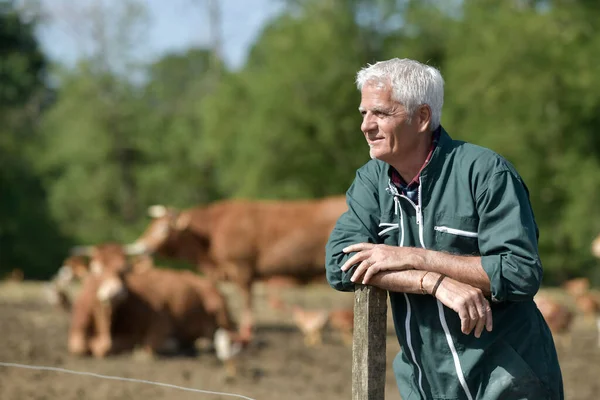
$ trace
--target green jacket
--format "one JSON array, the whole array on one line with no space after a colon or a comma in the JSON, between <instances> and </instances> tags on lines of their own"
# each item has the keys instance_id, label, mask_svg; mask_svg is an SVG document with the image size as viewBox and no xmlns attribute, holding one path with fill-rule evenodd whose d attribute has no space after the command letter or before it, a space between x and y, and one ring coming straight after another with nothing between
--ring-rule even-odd
<instances>
[{"instance_id":1,"label":"green jacket","mask_svg":"<svg viewBox=\"0 0 600 400\"><path fill-rule=\"evenodd\" d=\"M542 268L538 253L538 231L529 200L528 190L513 166L497 154L485 148L454 140L442 129L441 137L430 161L420 174L419 206L399 194L390 183L388 164L377 160L370 161L358 170L354 181L347 193L348 211L339 218L326 247L327 280L334 289L351 292L355 285L350 281L354 268L344 273L340 268L349 256L341 250L351 244L364 242L417 247L463 255L481 255L483 267L491 280L493 332L484 331L479 339L461 333L459 316L432 296L389 292L396 333L402 349L393 365L402 400L421 399L563 399L562 377L551 333L533 299L540 286Z\"/></svg>"}]
</instances>

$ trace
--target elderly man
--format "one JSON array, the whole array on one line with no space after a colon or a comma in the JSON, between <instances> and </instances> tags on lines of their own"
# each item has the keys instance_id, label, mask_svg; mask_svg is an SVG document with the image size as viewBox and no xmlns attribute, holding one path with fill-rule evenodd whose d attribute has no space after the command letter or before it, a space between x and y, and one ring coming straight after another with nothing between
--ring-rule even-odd
<instances>
[{"instance_id":1,"label":"elderly man","mask_svg":"<svg viewBox=\"0 0 600 400\"><path fill-rule=\"evenodd\" d=\"M348 211L340 217L327 243L326 265L328 281L336 290L353 291L355 283L372 285L388 291L398 340L402 348L392 364L402 399L563 399L562 377L551 333L532 299L540 286L542 268L538 253L538 233L526 186L512 165L491 150L452 139L440 125L444 82L438 70L409 59L393 59L368 66L357 74L357 85L361 93L362 131L369 146L371 160L358 170L347 195Z\"/></svg>"}]
</instances>

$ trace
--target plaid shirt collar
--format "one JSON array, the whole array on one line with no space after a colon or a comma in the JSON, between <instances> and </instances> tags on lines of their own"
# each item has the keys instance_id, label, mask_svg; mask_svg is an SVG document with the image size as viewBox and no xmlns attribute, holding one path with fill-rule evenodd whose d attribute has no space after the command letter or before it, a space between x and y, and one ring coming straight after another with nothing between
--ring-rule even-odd
<instances>
[{"instance_id":1,"label":"plaid shirt collar","mask_svg":"<svg viewBox=\"0 0 600 400\"><path fill-rule=\"evenodd\" d=\"M433 132L432 141L428 155L417 175L413 178L411 182L407 183L405 181L399 173L394 168L390 168L390 177L391 181L396 187L400 193L408 197L416 203L419 184L419 179L422 169L428 164L439 141L441 133L441 125Z\"/></svg>"}]
</instances>

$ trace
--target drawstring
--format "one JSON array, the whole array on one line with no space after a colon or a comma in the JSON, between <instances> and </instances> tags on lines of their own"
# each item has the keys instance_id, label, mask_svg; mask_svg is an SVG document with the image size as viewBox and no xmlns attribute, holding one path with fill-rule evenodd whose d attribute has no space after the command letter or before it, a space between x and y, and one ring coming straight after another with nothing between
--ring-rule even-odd
<instances>
[{"instance_id":1,"label":"drawstring","mask_svg":"<svg viewBox=\"0 0 600 400\"><path fill-rule=\"evenodd\" d=\"M395 215L400 215L400 223L380 223L378 227L387 227L377 234L380 236L382 236L386 233L398 228L401 232L399 246L403 247L404 240L404 236L403 217L403 213L399 203L399 198L394 194L394 199Z\"/></svg>"},{"instance_id":2,"label":"drawstring","mask_svg":"<svg viewBox=\"0 0 600 400\"><path fill-rule=\"evenodd\" d=\"M397 211L398 210L399 210L400 216L400 224L401 236L399 244L400 247L402 247L404 242L404 235L405 233L403 223L403 214L402 209L399 204L399 199L395 195L394 199Z\"/></svg>"}]
</instances>

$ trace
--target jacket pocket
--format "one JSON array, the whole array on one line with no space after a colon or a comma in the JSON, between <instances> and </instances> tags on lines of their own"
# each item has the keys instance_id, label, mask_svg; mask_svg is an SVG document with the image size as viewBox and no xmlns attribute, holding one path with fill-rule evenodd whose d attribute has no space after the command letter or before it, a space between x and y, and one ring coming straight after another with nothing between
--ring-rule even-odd
<instances>
[{"instance_id":1,"label":"jacket pocket","mask_svg":"<svg viewBox=\"0 0 600 400\"><path fill-rule=\"evenodd\" d=\"M477 380L480 384L477 393L476 400L526 399L533 400L540 400L551 399L549 389L542 382L527 363L513 347L500 338L488 351L488 355L483 363L481 373Z\"/></svg>"},{"instance_id":2,"label":"jacket pocket","mask_svg":"<svg viewBox=\"0 0 600 400\"><path fill-rule=\"evenodd\" d=\"M454 254L463 255L479 255L478 236L478 221L473 218L449 216L448 215L437 217L433 228L435 232L435 250L444 251Z\"/></svg>"},{"instance_id":3,"label":"jacket pocket","mask_svg":"<svg viewBox=\"0 0 600 400\"><path fill-rule=\"evenodd\" d=\"M380 222L378 228L379 243L398 246L399 244L400 233L402 228L400 225L400 218L396 215L395 215L393 210L389 211L382 212L379 218Z\"/></svg>"}]
</instances>

